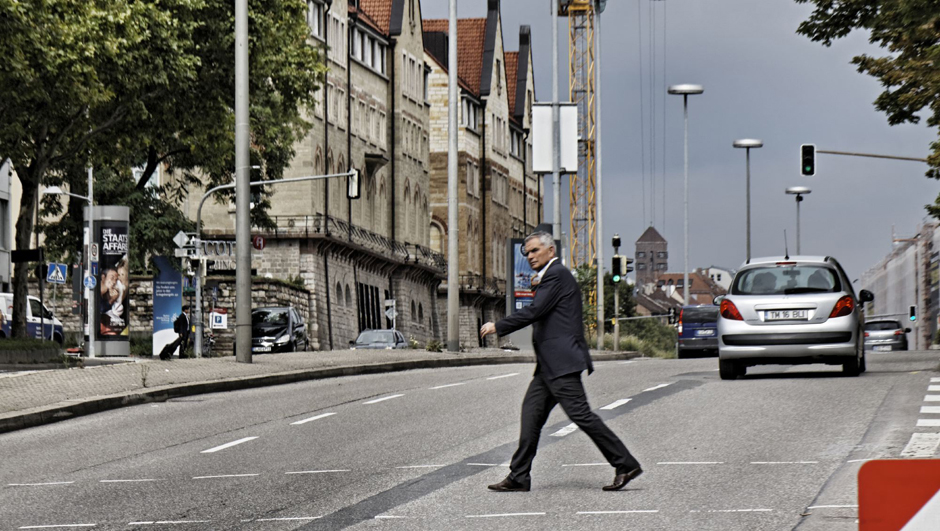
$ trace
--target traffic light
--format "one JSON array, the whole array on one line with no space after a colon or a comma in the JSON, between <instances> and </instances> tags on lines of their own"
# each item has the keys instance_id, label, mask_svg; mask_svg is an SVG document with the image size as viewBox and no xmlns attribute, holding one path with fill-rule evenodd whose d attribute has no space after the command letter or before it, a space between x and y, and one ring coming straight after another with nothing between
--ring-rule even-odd
<instances>
[{"instance_id":1,"label":"traffic light","mask_svg":"<svg viewBox=\"0 0 940 531\"><path fill-rule=\"evenodd\" d=\"M618 248L621 246L621 239L619 235L620 234L615 234L612 239L612 243L613 247Z\"/></svg>"},{"instance_id":2,"label":"traffic light","mask_svg":"<svg viewBox=\"0 0 940 531\"><path fill-rule=\"evenodd\" d=\"M347 195L348 199L358 199L361 194L361 183L359 170L355 168L350 169L351 174L348 178L348 186Z\"/></svg>"},{"instance_id":3,"label":"traffic light","mask_svg":"<svg viewBox=\"0 0 940 531\"><path fill-rule=\"evenodd\" d=\"M913 322L914 321L916 321L916 305L911 305L909 308L909 320Z\"/></svg>"},{"instance_id":4,"label":"traffic light","mask_svg":"<svg viewBox=\"0 0 940 531\"><path fill-rule=\"evenodd\" d=\"M815 176L815 160L816 148L814 144L801 144L801 174L805 176Z\"/></svg>"},{"instance_id":5,"label":"traffic light","mask_svg":"<svg viewBox=\"0 0 940 531\"><path fill-rule=\"evenodd\" d=\"M623 259L624 267L623 265L623 270L624 274L629 273L634 271L634 267L632 265L634 261L634 259L627 257L622 257Z\"/></svg>"},{"instance_id":6,"label":"traffic light","mask_svg":"<svg viewBox=\"0 0 940 531\"><path fill-rule=\"evenodd\" d=\"M612 276L612 282L616 284L617 283L621 282L623 274L623 269L622 267L623 263L622 256L618 255L614 255L612 258L612 266L611 270Z\"/></svg>"},{"instance_id":7,"label":"traffic light","mask_svg":"<svg viewBox=\"0 0 940 531\"><path fill-rule=\"evenodd\" d=\"M672 307L668 309L668 324L672 325L676 323L676 308Z\"/></svg>"}]
</instances>

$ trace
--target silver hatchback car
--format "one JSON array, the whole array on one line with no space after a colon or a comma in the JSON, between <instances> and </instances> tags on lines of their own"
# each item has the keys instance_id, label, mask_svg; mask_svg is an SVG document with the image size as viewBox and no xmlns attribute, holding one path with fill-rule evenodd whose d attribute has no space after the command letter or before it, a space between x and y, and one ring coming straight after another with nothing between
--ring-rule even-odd
<instances>
[{"instance_id":1,"label":"silver hatchback car","mask_svg":"<svg viewBox=\"0 0 940 531\"><path fill-rule=\"evenodd\" d=\"M745 374L747 367L762 364L792 364L813 363L842 364L843 374L855 376L865 371L864 320L859 305L874 300L873 293L862 289L857 299L850 281L839 263L833 257L809 256L785 256L753 259L743 264L735 276L728 294L715 300L720 306L718 325L719 351L719 372L722 379L732 380Z\"/></svg>"}]
</instances>

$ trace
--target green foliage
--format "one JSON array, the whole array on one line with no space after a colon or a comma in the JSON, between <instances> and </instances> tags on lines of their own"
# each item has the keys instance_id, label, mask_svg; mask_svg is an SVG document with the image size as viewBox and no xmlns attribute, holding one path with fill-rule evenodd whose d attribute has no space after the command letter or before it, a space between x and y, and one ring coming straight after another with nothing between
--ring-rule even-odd
<instances>
[{"instance_id":1,"label":"green foliage","mask_svg":"<svg viewBox=\"0 0 940 531\"><path fill-rule=\"evenodd\" d=\"M286 282L290 285L299 289L307 289L303 278L299 274L295 276L290 274Z\"/></svg>"},{"instance_id":2,"label":"green foliage","mask_svg":"<svg viewBox=\"0 0 940 531\"><path fill-rule=\"evenodd\" d=\"M614 300L615 288L619 293L619 317L629 317L635 314L636 301L633 295L633 285L626 282L620 282L615 285L612 281L612 275L608 272L604 273L604 299L605 331L611 332L613 328L610 319L614 318ZM596 304L589 303L589 294L596 290L596 268L588 266L581 266L573 271L582 294L583 306L583 318L585 325L585 330L593 330L596 325Z\"/></svg>"},{"instance_id":3,"label":"green foliage","mask_svg":"<svg viewBox=\"0 0 940 531\"><path fill-rule=\"evenodd\" d=\"M430 352L438 352L438 353L443 351L443 344L439 341L433 339L428 341L426 346L426 350Z\"/></svg>"},{"instance_id":4,"label":"green foliage","mask_svg":"<svg viewBox=\"0 0 940 531\"><path fill-rule=\"evenodd\" d=\"M58 344L54 342L31 338L5 338L0 341L0 350L7 351L32 351L53 350L59 348Z\"/></svg>"},{"instance_id":5,"label":"green foliage","mask_svg":"<svg viewBox=\"0 0 940 531\"><path fill-rule=\"evenodd\" d=\"M878 79L886 89L874 101L875 108L887 115L889 124L919 123L918 113L928 107L932 113L927 118L927 125L932 127L940 125L940 70L937 66L940 59L940 26L937 21L938 6L935 1L855 0L794 0L798 3L812 3L816 7L811 16L799 25L798 32L826 46L858 29L868 32L870 42L888 50L889 56L875 57L863 54L852 59L859 72L866 73ZM927 158L929 166L926 176L940 180L940 140L930 144L932 152ZM933 217L940 217L940 196L934 204L926 207Z\"/></svg>"},{"instance_id":6,"label":"green foliage","mask_svg":"<svg viewBox=\"0 0 940 531\"><path fill-rule=\"evenodd\" d=\"M152 334L138 334L132 333L129 338L130 348L130 355L136 357L151 358L153 355L153 351Z\"/></svg>"}]
</instances>

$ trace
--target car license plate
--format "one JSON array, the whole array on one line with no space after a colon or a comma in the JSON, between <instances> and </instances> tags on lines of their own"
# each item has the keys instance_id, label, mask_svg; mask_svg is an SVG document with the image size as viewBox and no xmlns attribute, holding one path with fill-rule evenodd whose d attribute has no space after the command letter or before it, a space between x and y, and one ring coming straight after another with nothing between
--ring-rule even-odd
<instances>
[{"instance_id":1,"label":"car license plate","mask_svg":"<svg viewBox=\"0 0 940 531\"><path fill-rule=\"evenodd\" d=\"M715 330L713 329L701 329L696 331L696 335L701 336L711 336L715 335Z\"/></svg>"},{"instance_id":2,"label":"car license plate","mask_svg":"<svg viewBox=\"0 0 940 531\"><path fill-rule=\"evenodd\" d=\"M768 311L765 312L765 320L768 321L791 320L807 320L807 310L803 309L804 310L790 310Z\"/></svg>"},{"instance_id":3,"label":"car license plate","mask_svg":"<svg viewBox=\"0 0 940 531\"><path fill-rule=\"evenodd\" d=\"M269 352L271 351L271 347L253 347L251 352Z\"/></svg>"},{"instance_id":4,"label":"car license plate","mask_svg":"<svg viewBox=\"0 0 940 531\"><path fill-rule=\"evenodd\" d=\"M889 346L875 346L874 349L876 351L891 351L891 347Z\"/></svg>"}]
</instances>

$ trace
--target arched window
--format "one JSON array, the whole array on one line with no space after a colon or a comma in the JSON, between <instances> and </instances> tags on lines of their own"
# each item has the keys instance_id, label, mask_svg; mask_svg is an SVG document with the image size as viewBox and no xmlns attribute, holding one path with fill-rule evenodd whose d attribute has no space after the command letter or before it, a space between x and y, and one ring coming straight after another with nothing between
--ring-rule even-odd
<instances>
[{"instance_id":1,"label":"arched window","mask_svg":"<svg viewBox=\"0 0 940 531\"><path fill-rule=\"evenodd\" d=\"M412 299L410 306L411 312L411 316L412 320L416 320L417 316L415 303Z\"/></svg>"},{"instance_id":2,"label":"arched window","mask_svg":"<svg viewBox=\"0 0 940 531\"><path fill-rule=\"evenodd\" d=\"M419 302L418 307L418 320L423 323L423 318L424 320L423 313L423 304Z\"/></svg>"},{"instance_id":3,"label":"arched window","mask_svg":"<svg viewBox=\"0 0 940 531\"><path fill-rule=\"evenodd\" d=\"M443 254L443 231L440 225L436 222L432 221L430 224L430 241L429 241L431 249L439 253Z\"/></svg>"},{"instance_id":4,"label":"arched window","mask_svg":"<svg viewBox=\"0 0 940 531\"><path fill-rule=\"evenodd\" d=\"M352 305L351 304L351 298L349 285L347 284L345 287L345 302L346 306Z\"/></svg>"},{"instance_id":5,"label":"arched window","mask_svg":"<svg viewBox=\"0 0 940 531\"><path fill-rule=\"evenodd\" d=\"M343 294L343 290L341 284L337 281L334 294L334 303L338 304L342 304L344 299Z\"/></svg>"}]
</instances>

